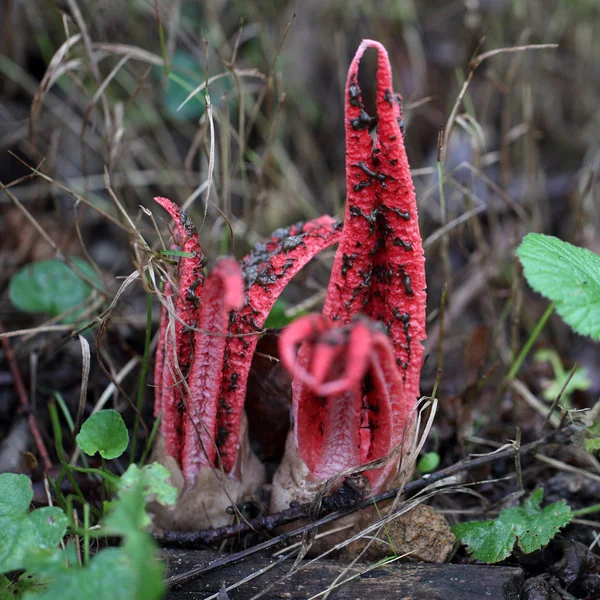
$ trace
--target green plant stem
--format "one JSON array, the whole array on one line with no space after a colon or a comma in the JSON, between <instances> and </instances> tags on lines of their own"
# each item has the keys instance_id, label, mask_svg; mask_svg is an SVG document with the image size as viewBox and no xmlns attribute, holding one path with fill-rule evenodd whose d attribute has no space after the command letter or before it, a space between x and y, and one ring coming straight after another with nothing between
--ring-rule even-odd
<instances>
[{"instance_id":1,"label":"green plant stem","mask_svg":"<svg viewBox=\"0 0 600 600\"><path fill-rule=\"evenodd\" d=\"M155 7L157 24L162 57L164 62L163 69L165 76L169 77L170 71L167 53L165 37L159 10L158 7L158 2Z\"/></svg>"},{"instance_id":2,"label":"green plant stem","mask_svg":"<svg viewBox=\"0 0 600 600\"><path fill-rule=\"evenodd\" d=\"M386 537L390 546L392 550L393 554L394 557L398 556L396 549L386 524L384 524L383 527ZM373 504L377 513L379 519L383 518L382 517L377 504L375 500L373 500Z\"/></svg>"},{"instance_id":3,"label":"green plant stem","mask_svg":"<svg viewBox=\"0 0 600 600\"><path fill-rule=\"evenodd\" d=\"M144 351L137 396L136 409L132 439L131 444L130 463L135 462L135 457L137 446L138 433L140 422L140 417L143 407L145 386L148 368L150 350L152 322L152 294L147 293L147 304L146 327Z\"/></svg>"},{"instance_id":4,"label":"green plant stem","mask_svg":"<svg viewBox=\"0 0 600 600\"><path fill-rule=\"evenodd\" d=\"M589 514L591 513L600 512L600 504L596 504L591 506L572 511L573 517L577 517Z\"/></svg>"},{"instance_id":5,"label":"green plant stem","mask_svg":"<svg viewBox=\"0 0 600 600\"><path fill-rule=\"evenodd\" d=\"M74 477L73 476L71 468L66 459L62 442L62 433L55 401L51 401L48 405L57 455L62 467L60 474L56 481L55 486L60 491L62 478L65 474L77 496L84 505L85 503L85 499L81 490Z\"/></svg>"},{"instance_id":6,"label":"green plant stem","mask_svg":"<svg viewBox=\"0 0 600 600\"><path fill-rule=\"evenodd\" d=\"M140 465L144 465L146 461L148 455L153 445L155 437L159 429L160 423L162 419L162 411L156 418L152 429L149 437L146 442L145 448L139 462Z\"/></svg>"},{"instance_id":7,"label":"green plant stem","mask_svg":"<svg viewBox=\"0 0 600 600\"><path fill-rule=\"evenodd\" d=\"M104 505L107 497L106 490L107 492L106 485L106 478L104 475L106 471L105 468L105 459L101 456L100 461L101 459L101 465L98 474L103 477L102 481L100 502L101 509L102 515L104 512Z\"/></svg>"},{"instance_id":8,"label":"green plant stem","mask_svg":"<svg viewBox=\"0 0 600 600\"><path fill-rule=\"evenodd\" d=\"M536 325L532 333L514 362L513 363L506 378L506 381L510 381L515 378L523 362L529 353L532 347L555 308L555 304L553 301L549 306Z\"/></svg>"},{"instance_id":9,"label":"green plant stem","mask_svg":"<svg viewBox=\"0 0 600 600\"><path fill-rule=\"evenodd\" d=\"M85 504L83 508L84 510L84 533L83 537L84 545L84 565L88 566L90 555L90 537L89 533L90 523L90 514L89 505Z\"/></svg>"},{"instance_id":10,"label":"green plant stem","mask_svg":"<svg viewBox=\"0 0 600 600\"><path fill-rule=\"evenodd\" d=\"M438 144L438 151L437 172L439 184L440 218L440 224L443 229L447 224L447 207L444 189L444 177L443 168L440 156L441 156L441 129ZM445 233L441 239L442 257L442 261L444 276L444 281L446 288L451 285L451 267L449 253L449 234Z\"/></svg>"},{"instance_id":11,"label":"green plant stem","mask_svg":"<svg viewBox=\"0 0 600 600\"><path fill-rule=\"evenodd\" d=\"M109 482L112 486L117 487L119 482L119 477L107 470L103 468L87 468L75 466L71 465L70 468L75 471L83 473L95 474L100 476L105 481Z\"/></svg>"},{"instance_id":12,"label":"green plant stem","mask_svg":"<svg viewBox=\"0 0 600 600\"><path fill-rule=\"evenodd\" d=\"M64 417L70 432L73 433L74 429L74 422L67 406L62 395L58 391L52 390L50 393L55 399L59 406Z\"/></svg>"}]
</instances>

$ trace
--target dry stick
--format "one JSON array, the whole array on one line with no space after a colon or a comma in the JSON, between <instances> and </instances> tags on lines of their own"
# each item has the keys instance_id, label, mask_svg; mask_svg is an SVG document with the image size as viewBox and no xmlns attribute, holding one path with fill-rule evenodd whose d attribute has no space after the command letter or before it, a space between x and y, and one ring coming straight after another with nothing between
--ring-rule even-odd
<instances>
[{"instance_id":1,"label":"dry stick","mask_svg":"<svg viewBox=\"0 0 600 600\"><path fill-rule=\"evenodd\" d=\"M24 411L27 415L28 422L31 433L43 462L45 471L52 469L52 463L31 409L25 386L11 347L8 338L5 337L1 339L5 350L8 363L13 376L16 391L20 402ZM5 333L5 327L0 320L0 333Z\"/></svg>"},{"instance_id":2,"label":"dry stick","mask_svg":"<svg viewBox=\"0 0 600 600\"><path fill-rule=\"evenodd\" d=\"M444 340L444 320L447 297L447 281L444 281L442 288L442 292L439 313L439 333L437 355L437 360L438 374L432 395L433 397L437 397L437 387L443 370L444 362L443 344Z\"/></svg>"},{"instance_id":3,"label":"dry stick","mask_svg":"<svg viewBox=\"0 0 600 600\"><path fill-rule=\"evenodd\" d=\"M183 584L215 570L239 562L254 554L271 548L290 539L339 519L354 512L374 506L373 504L396 498L399 490L396 488L359 502L352 506L339 510L328 508L327 503L331 504L334 494L324 499L322 511L325 515L316 521L301 526L292 531L280 535L250 548L214 561L208 565L195 567L186 573L169 578L166 583L170 587ZM249 525L240 524L192 532L163 531L161 535L155 535L159 541L170 545L189 546L204 544L213 544L223 539L263 529L271 530L279 526L308 517L311 504L305 503L273 515L264 516L250 521ZM533 452L541 446L551 442L567 442L575 432L581 431L581 427L571 425L561 430L554 431L547 435L518 449L512 446L502 451L481 457L461 461L447 468L404 485L404 494L412 495L430 485L452 476L490 463L498 459L514 457L517 452L523 455Z\"/></svg>"},{"instance_id":4,"label":"dry stick","mask_svg":"<svg viewBox=\"0 0 600 600\"><path fill-rule=\"evenodd\" d=\"M27 335L31 336L36 334L48 332L58 332L71 331L74 327L71 325L51 325L49 326L42 326L33 328L23 329L0 333L0 339L5 339L13 337L17 337Z\"/></svg>"},{"instance_id":5,"label":"dry stick","mask_svg":"<svg viewBox=\"0 0 600 600\"><path fill-rule=\"evenodd\" d=\"M546 428L550 420L550 418L560 401L566 389L575 373L578 366L578 362L575 362L569 374L557 396L553 402L545 419L541 430L542 432Z\"/></svg>"}]
</instances>

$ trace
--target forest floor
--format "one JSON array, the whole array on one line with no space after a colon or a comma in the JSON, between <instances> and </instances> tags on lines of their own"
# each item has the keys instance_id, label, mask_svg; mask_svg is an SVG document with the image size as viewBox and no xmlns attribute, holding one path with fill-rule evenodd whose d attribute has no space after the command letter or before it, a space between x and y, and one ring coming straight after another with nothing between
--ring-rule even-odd
<instances>
[{"instance_id":1,"label":"forest floor","mask_svg":"<svg viewBox=\"0 0 600 600\"><path fill-rule=\"evenodd\" d=\"M550 303L528 286L515 251L525 234L540 231L600 254L600 6L595 0L525 0L340 2L142 0L124 5L118 0L47 0L34 3L8 0L0 7L0 470L30 476L36 506L48 505L48 478L56 477L61 467L48 403L58 402L65 455L73 458L77 446L67 416L78 423L101 406L122 414L134 444L110 468L120 475L147 451L153 424L153 358L161 307L142 280L127 280L147 263L135 231L155 248L170 235L166 218L151 200L159 194L188 207L188 214L201 229L202 250L210 262L230 250L239 258L273 230L326 213L342 218L345 204L344 83L349 62L363 37L383 42L391 57L396 89L403 97L407 151L416 190L427 274L427 335L420 393L437 398L437 411L421 453L439 456L438 472L497 450L498 456L456 473L454 493L431 494L426 501L449 522L492 519L542 486L545 505L563 500L574 511L596 505L600 496L600 464L575 431L581 414L599 418L600 365L597 342L576 334L554 313L539 333L535 330ZM301 310L320 306L334 252L330 249L292 281L253 364L247 397L253 447L272 474L280 460L289 423L290 382L283 369L271 360L279 325ZM600 598L598 546L600 519L597 512L574 519L544 551L528 555L516 551L497 568L521 569L527 580L523 598ZM65 257L86 260L96 287L73 309L72 299L56 298L53 307L28 313L11 299L9 288L18 271L34 262ZM219 552L238 552L271 537L256 534L219 541ZM96 478L81 475L87 502L99 507L103 494ZM177 110L187 94L207 79L212 108L209 119L202 93ZM449 559L455 566L480 564L457 543ZM571 371L579 385L568 388L557 407L552 404ZM520 455L516 450L540 440L547 442ZM340 574L318 579L324 590ZM524 356L521 349L533 338L534 344ZM439 130L445 143L439 156ZM237 580L229 571L227 586Z\"/></svg>"}]
</instances>

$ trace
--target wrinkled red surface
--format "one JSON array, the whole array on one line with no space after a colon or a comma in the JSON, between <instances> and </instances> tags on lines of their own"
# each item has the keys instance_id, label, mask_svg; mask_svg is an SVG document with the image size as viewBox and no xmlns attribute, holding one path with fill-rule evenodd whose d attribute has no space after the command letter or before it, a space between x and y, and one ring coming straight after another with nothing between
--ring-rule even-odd
<instances>
[{"instance_id":1,"label":"wrinkled red surface","mask_svg":"<svg viewBox=\"0 0 600 600\"><path fill-rule=\"evenodd\" d=\"M370 329L361 321L356 321L352 327L332 327L331 321L322 315L313 314L300 318L284 329L280 337L280 358L283 364L294 377L307 386L318 396L328 396L346 391L360 383L367 369L372 343ZM304 353L308 362L296 360L299 344L305 344ZM310 346L310 361L306 352ZM343 364L345 370L339 371Z\"/></svg>"},{"instance_id":2,"label":"wrinkled red surface","mask_svg":"<svg viewBox=\"0 0 600 600\"><path fill-rule=\"evenodd\" d=\"M257 246L240 264L230 258L220 259L205 282L202 272L203 261L196 231L176 205L163 197L157 200L170 213L176 224L176 233L183 251L193 253L193 258L181 257L179 264L179 284L175 299L175 349L168 331L169 315L165 309L162 314L155 372L156 397L155 412L163 411L161 431L165 439L167 451L180 463L187 483L192 485L202 467L221 467L228 474L235 468L239 444L239 433L249 371L260 331L276 300L294 275L320 251L340 240L341 224L327 216L275 232L272 238ZM175 352L185 380L175 378L173 365ZM167 285L165 294L172 293Z\"/></svg>"},{"instance_id":3,"label":"wrinkled red surface","mask_svg":"<svg viewBox=\"0 0 600 600\"><path fill-rule=\"evenodd\" d=\"M224 469L227 473L233 469L237 456L240 422L245 396L249 370L258 339L256 332L261 330L268 315L281 292L298 271L320 252L339 241L341 230L340 223L329 216L323 216L308 222L295 225L288 229L275 232L269 240L259 244L242 261L246 282L246 303L243 309L233 315L230 330L236 337L227 338L223 378L223 409L219 414L218 426L229 433L220 449Z\"/></svg>"},{"instance_id":4,"label":"wrinkled red surface","mask_svg":"<svg viewBox=\"0 0 600 600\"><path fill-rule=\"evenodd\" d=\"M157 390L157 401L163 413L160 428L165 441L167 452L177 460L181 460L184 403L185 394L184 383L175 370L178 363L182 376L186 376L190 366L192 335L185 327L191 325L197 320L197 314L202 298L204 279L202 271L203 257L196 229L192 223L176 205L166 198L156 197L155 201L168 211L175 223L175 232L180 249L193 256L179 258L179 268L178 289L173 294L174 313L180 318L174 322L175 336L175 345L166 325L161 324L161 332L167 333L159 342L159 348L164 342L164 347L158 353L163 355L162 364L162 374L156 379L161 383ZM156 369L160 368L160 363L157 359ZM166 317L166 310L162 315Z\"/></svg>"},{"instance_id":5,"label":"wrinkled red surface","mask_svg":"<svg viewBox=\"0 0 600 600\"><path fill-rule=\"evenodd\" d=\"M393 91L390 63L385 48L376 41L364 40L351 63L347 77L345 110L347 201L342 238L336 255L323 312L330 319L347 322L356 314L361 312L383 323L389 332L397 362L402 371L408 401L414 403L419 394L419 381L423 350L421 342L425 337L425 286L424 258L418 223L416 200L401 130L398 121L401 116L399 101ZM378 50L377 95L377 137L374 143L367 125L358 84L358 70L360 61L367 47Z\"/></svg>"},{"instance_id":6,"label":"wrinkled red surface","mask_svg":"<svg viewBox=\"0 0 600 600\"><path fill-rule=\"evenodd\" d=\"M400 97L393 93L391 69L386 50L378 42L364 40L350 65L346 86L345 113L347 201L342 237L336 255L321 319L313 317L292 325L282 338L281 358L295 375L293 386L293 405L296 444L300 456L317 480L325 479L345 470L385 456L401 443L409 416L417 401L425 331L425 286L424 258L418 223L416 200L399 122L401 118ZM365 113L358 82L359 63L367 47L378 50L377 93L377 119ZM374 491L385 484L398 461L393 461L390 465L367 473ZM370 331L367 338L355 318L361 313L382 324L388 334ZM377 120L375 142L369 131ZM349 330L342 327L331 328L331 323L348 324ZM295 347L304 340L295 363Z\"/></svg>"},{"instance_id":7,"label":"wrinkled red surface","mask_svg":"<svg viewBox=\"0 0 600 600\"><path fill-rule=\"evenodd\" d=\"M354 319L348 324L332 322L320 315L311 315L297 320L286 329L280 338L280 356L285 365L295 376L293 384L293 411L295 426L295 439L299 453L315 480L325 480L342 471L386 456L401 443L403 432L411 407L404 401L403 384L390 341L377 325L365 318ZM386 483L389 475L395 470L397 460L383 467L366 472L375 492ZM297 355L295 347L304 341ZM333 354L337 360L329 360Z\"/></svg>"},{"instance_id":8,"label":"wrinkled red surface","mask_svg":"<svg viewBox=\"0 0 600 600\"><path fill-rule=\"evenodd\" d=\"M187 380L189 391L189 404L184 426L182 461L183 474L187 482L193 484L202 466L218 466L217 451L222 433L217 430L217 418L219 401L222 391L223 363L229 323L230 312L242 308L244 301L244 286L242 272L239 264L232 258L222 258L215 265L205 283L199 321L194 336L193 347L194 357Z\"/></svg>"},{"instance_id":9,"label":"wrinkled red surface","mask_svg":"<svg viewBox=\"0 0 600 600\"><path fill-rule=\"evenodd\" d=\"M161 308L161 317L159 333L159 338L156 352L154 376L155 397L154 412L154 417L157 418L160 412L164 410L163 401L164 390L163 385L163 375L165 356L165 338L167 333L168 319L168 315L167 308L163 305ZM171 296L171 289L168 283L164 286L164 297Z\"/></svg>"}]
</instances>

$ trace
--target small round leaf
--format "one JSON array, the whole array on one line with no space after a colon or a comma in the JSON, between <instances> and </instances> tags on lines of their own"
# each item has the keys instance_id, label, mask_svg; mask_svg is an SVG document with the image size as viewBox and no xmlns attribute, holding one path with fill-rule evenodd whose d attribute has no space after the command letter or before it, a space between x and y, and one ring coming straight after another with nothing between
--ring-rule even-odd
<instances>
[{"instance_id":1,"label":"small round leaf","mask_svg":"<svg viewBox=\"0 0 600 600\"><path fill-rule=\"evenodd\" d=\"M115 410L110 409L106 410L102 410L90 416L82 425L81 430L76 439L79 446L87 455L92 456L98 451L104 459L113 459L119 457L127 448L129 439L127 429L121 415Z\"/></svg>"},{"instance_id":2,"label":"small round leaf","mask_svg":"<svg viewBox=\"0 0 600 600\"><path fill-rule=\"evenodd\" d=\"M33 493L31 480L26 476L21 474L7 473L2 473L0 476L0 517L7 517L19 515L28 511L31 502L33 497Z\"/></svg>"},{"instance_id":3,"label":"small round leaf","mask_svg":"<svg viewBox=\"0 0 600 600\"><path fill-rule=\"evenodd\" d=\"M440 462L440 455L436 452L428 452L422 456L419 460L417 465L417 469L422 473L429 473L435 470L439 466Z\"/></svg>"},{"instance_id":4,"label":"small round leaf","mask_svg":"<svg viewBox=\"0 0 600 600\"><path fill-rule=\"evenodd\" d=\"M81 303L90 296L92 288L64 263L55 259L50 259L29 264L20 269L11 279L9 286L9 292L11 301L16 308L25 312L46 314L55 317ZM101 288L102 283L89 263L79 258L70 259L80 271ZM78 317L76 313L66 317L65 322L73 322Z\"/></svg>"}]
</instances>

